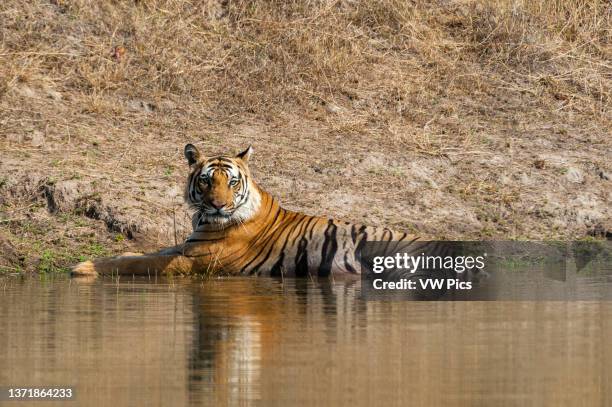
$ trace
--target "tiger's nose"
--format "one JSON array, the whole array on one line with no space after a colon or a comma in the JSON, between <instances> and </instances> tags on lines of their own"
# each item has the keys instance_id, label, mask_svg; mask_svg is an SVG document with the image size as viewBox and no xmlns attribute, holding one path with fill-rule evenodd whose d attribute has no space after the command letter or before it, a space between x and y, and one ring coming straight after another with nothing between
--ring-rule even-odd
<instances>
[{"instance_id":1,"label":"tiger's nose","mask_svg":"<svg viewBox=\"0 0 612 407\"><path fill-rule=\"evenodd\" d=\"M225 206L225 202L224 202L217 200L213 200L212 199L211 204L214 208L218 210L219 209L223 208Z\"/></svg>"}]
</instances>

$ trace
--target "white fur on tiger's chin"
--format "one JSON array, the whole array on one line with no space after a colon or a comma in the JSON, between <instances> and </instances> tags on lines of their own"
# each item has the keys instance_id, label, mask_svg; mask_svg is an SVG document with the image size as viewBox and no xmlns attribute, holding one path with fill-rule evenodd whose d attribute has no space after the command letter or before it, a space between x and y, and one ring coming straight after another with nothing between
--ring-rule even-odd
<instances>
[{"instance_id":1,"label":"white fur on tiger's chin","mask_svg":"<svg viewBox=\"0 0 612 407\"><path fill-rule=\"evenodd\" d=\"M87 261L79 263L72 268L72 274L74 275L85 276L94 276L98 274L95 269L94 263L91 261Z\"/></svg>"}]
</instances>

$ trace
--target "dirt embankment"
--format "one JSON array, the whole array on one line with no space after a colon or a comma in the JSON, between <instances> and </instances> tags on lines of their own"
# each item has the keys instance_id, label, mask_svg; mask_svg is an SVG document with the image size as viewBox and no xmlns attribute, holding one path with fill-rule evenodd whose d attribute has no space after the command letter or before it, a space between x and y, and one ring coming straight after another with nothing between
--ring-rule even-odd
<instances>
[{"instance_id":1,"label":"dirt embankment","mask_svg":"<svg viewBox=\"0 0 612 407\"><path fill-rule=\"evenodd\" d=\"M257 180L291 209L416 232L432 238L465 239L569 239L610 236L612 192L610 89L610 5L608 1L522 2L422 1L208 2L168 1L146 2L23 1L7 0L0 5L0 270L11 272L32 269L51 272L86 257L173 244L188 234L190 219L181 197L186 166L181 151L186 142L196 142L208 154L235 152L252 143L256 149L252 164Z\"/></svg>"}]
</instances>

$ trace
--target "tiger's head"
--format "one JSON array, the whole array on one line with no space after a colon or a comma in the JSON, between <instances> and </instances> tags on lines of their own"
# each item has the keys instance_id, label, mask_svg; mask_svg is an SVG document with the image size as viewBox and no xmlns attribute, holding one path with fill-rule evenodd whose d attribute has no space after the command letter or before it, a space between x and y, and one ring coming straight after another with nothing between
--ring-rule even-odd
<instances>
[{"instance_id":1,"label":"tiger's head","mask_svg":"<svg viewBox=\"0 0 612 407\"><path fill-rule=\"evenodd\" d=\"M194 229L203 224L211 224L224 225L244 222L253 216L259 207L260 195L257 188L252 180L248 165L248 160L253 151L251 147L233 157L229 156L220 156L209 158L203 157L195 146L188 143L183 151L190 167L190 173L186 185L185 199L189 205L197 210L193 222Z\"/></svg>"}]
</instances>

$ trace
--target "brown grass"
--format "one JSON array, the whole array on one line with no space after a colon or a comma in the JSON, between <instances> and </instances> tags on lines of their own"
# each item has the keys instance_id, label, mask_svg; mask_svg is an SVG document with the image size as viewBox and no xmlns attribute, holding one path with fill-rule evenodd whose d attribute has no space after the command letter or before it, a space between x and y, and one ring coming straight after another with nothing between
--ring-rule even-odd
<instances>
[{"instance_id":1,"label":"brown grass","mask_svg":"<svg viewBox=\"0 0 612 407\"><path fill-rule=\"evenodd\" d=\"M610 228L610 174L611 10L609 1L402 1L398 0L364 1L83 1L56 0L29 2L5 0L0 4L0 136L2 183L0 228L11 242L31 213L12 221L11 213L36 197L14 192L26 173L30 182L75 180L95 186L99 207L123 218L113 230L125 233L126 225L134 225L135 244L157 232L150 245L174 243L173 231L155 232L155 225L171 223L178 204L166 191L181 183L185 169L180 151L185 142L197 140L211 153L235 151L252 142L257 150L254 165L260 182L294 209L419 231L429 236L452 238L569 238L582 237L595 227ZM49 234L68 227L51 215ZM581 182L568 181L568 171L575 168L584 176ZM181 234L189 226L184 213L180 213ZM91 238L97 243L110 244L111 236ZM41 255L27 250L25 244L17 244L27 257Z\"/></svg>"}]
</instances>

